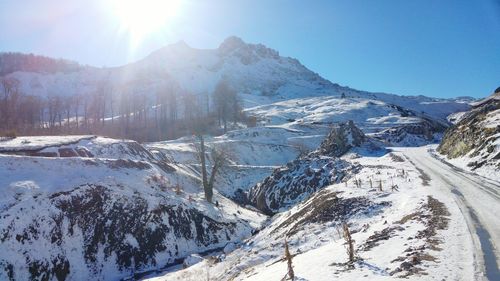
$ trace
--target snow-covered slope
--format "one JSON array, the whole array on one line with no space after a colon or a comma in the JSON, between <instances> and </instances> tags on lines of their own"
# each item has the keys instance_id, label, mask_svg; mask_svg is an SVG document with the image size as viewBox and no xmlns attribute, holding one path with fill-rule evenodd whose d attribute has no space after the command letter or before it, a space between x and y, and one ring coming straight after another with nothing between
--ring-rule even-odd
<instances>
[{"instance_id":1,"label":"snow-covered slope","mask_svg":"<svg viewBox=\"0 0 500 281\"><path fill-rule=\"evenodd\" d=\"M472 110L464 114L457 123L446 132L440 145L438 151L447 157L449 161L455 165L498 180L498 175L500 175L500 91L485 99L474 104Z\"/></svg>"},{"instance_id":2,"label":"snow-covered slope","mask_svg":"<svg viewBox=\"0 0 500 281\"><path fill-rule=\"evenodd\" d=\"M287 262L284 258L284 242L288 241L292 257L292 265L297 280L397 280L402 277L412 280L474 280L477 276L473 266L473 250L472 238L462 214L453 199L401 153L394 152L385 154L352 159L348 154L340 160L359 167L350 177L348 181L339 183L333 182L320 191L310 195L302 202L272 217L268 225L255 235L229 251L214 253L197 264L185 269L173 268L148 280L236 280L283 280L287 273ZM346 247L342 232L342 223L347 223L354 240L355 263L347 263Z\"/></svg>"},{"instance_id":3,"label":"snow-covered slope","mask_svg":"<svg viewBox=\"0 0 500 281\"><path fill-rule=\"evenodd\" d=\"M272 125L290 129L309 131L313 134L326 134L328 127L337 122L352 120L366 133L371 135L391 146L416 146L438 141L448 125L446 121L440 118L432 117L426 114L407 108L375 99L359 98L342 98L335 96L319 97L294 99L251 108L244 110L248 115L259 116L263 125Z\"/></svg>"},{"instance_id":4,"label":"snow-covered slope","mask_svg":"<svg viewBox=\"0 0 500 281\"><path fill-rule=\"evenodd\" d=\"M285 166L275 170L271 175L255 186L250 189L248 193L248 200L260 210L271 215L288 209L307 198L319 190L331 184L341 182L346 177L348 178L360 168L338 158L348 152L357 153L364 155L384 154L385 149L381 147L374 141L368 138L356 127L352 121L341 123L331 129L332 130L321 144L318 149L288 163Z\"/></svg>"},{"instance_id":5,"label":"snow-covered slope","mask_svg":"<svg viewBox=\"0 0 500 281\"><path fill-rule=\"evenodd\" d=\"M261 127L232 131L222 136L209 138L205 140L207 146L224 150L228 157L228 164L222 169L221 173L217 178L217 189L224 195L232 198L236 198L266 177L276 168L283 164L296 158L300 153L300 149L296 143L296 139L300 139L304 132L287 130L282 128ZM193 139L185 137L174 141L166 141L147 144L147 148L151 151L159 151L172 161L177 163L187 169L195 171L199 170L199 162L197 153ZM210 158L206 159L210 162Z\"/></svg>"},{"instance_id":6,"label":"snow-covered slope","mask_svg":"<svg viewBox=\"0 0 500 281\"><path fill-rule=\"evenodd\" d=\"M318 147L322 141L339 122L346 122L351 119L363 132L387 145L394 146L414 146L433 142L440 137L445 128L446 122L396 105L373 99L359 98L343 98L335 96L318 97L294 99L250 108L244 111L249 115L258 116L259 122L258 127L231 131L222 136L206 139L208 145L221 148L227 151L230 156L230 165L224 169L219 180L218 189L225 195L240 200L242 194L271 174L275 168L290 162L300 155L304 155ZM176 161L195 169L198 162L192 139L186 137L176 140L148 144L149 149L162 151L172 161Z\"/></svg>"},{"instance_id":7,"label":"snow-covered slope","mask_svg":"<svg viewBox=\"0 0 500 281\"><path fill-rule=\"evenodd\" d=\"M3 237L1 254L4 278L14 273L22 279L45 274L51 279L67 277L74 279L104 278L113 280L144 271L156 270L181 261L187 255L225 246L229 242L238 243L258 228L265 217L238 205L223 196L241 199L240 195L273 173L274 169L319 146L334 124L292 121L275 125L238 130L219 137L207 138L207 145L228 149L231 162L217 179L219 208L205 203L200 192L196 152L191 138L148 144L144 147L136 143L91 136L44 137L26 137L0 141L0 184L3 188L2 215L0 222ZM378 237L375 231L390 232L400 224L396 222L413 211L427 217L430 193L422 192L418 170L392 154L366 153L374 150L362 145L368 138L357 129L348 129L344 139L348 145L340 145L333 136L328 138L320 153L312 153L313 168L323 169L322 159L335 164L332 171L344 173L349 185L331 179L329 172L323 173L317 180L326 183L310 192L306 191L275 211L289 210L280 214L243 248L212 269L210 275L222 280L234 276L241 280L256 278L267 279L282 274L279 269L283 263L275 262L283 251L275 241L283 238L284 233L297 232L290 237L292 252L297 253L300 276L321 277L305 270L312 267L306 260L324 260L324 254L334 249L336 253L330 263L344 260L342 245L337 237L331 246L326 238L334 236L341 221L351 218L356 242L369 244ZM457 239L451 232L464 233L454 219L451 229L436 237L451 237L443 247L452 247L442 252L435 250L421 239L419 231L426 231L428 222L416 216L408 225L410 229L390 238L386 244L394 249L381 260L376 253L362 253L373 262L358 264L368 268L374 264L378 269L370 269L368 276L387 277L391 272L397 276L415 273L421 267L435 276L441 276L439 271L449 272L449 264L456 265L461 256L455 252ZM207 265L205 261L200 264L166 277L167 279L198 280ZM440 264L426 260L427 254L440 260L447 255L453 254L453 261ZM394 183L405 190L404 194L387 192ZM354 279L360 276L360 270L341 273ZM297 175L304 175L312 162L301 166ZM354 189L353 179L362 179L361 190ZM337 158L354 145L356 153ZM371 220L375 226L365 233L361 231ZM400 244L398 237L413 240L409 245ZM340 270L333 266L326 269L328 276ZM464 267L460 274L470 276L471 267ZM378 180L382 180L384 192L377 193ZM449 208L449 198L436 198ZM177 184L183 187L179 195L172 186ZM399 113L394 119L405 118L398 108L392 110ZM322 210L333 215L324 219ZM411 173L403 177L399 168ZM391 225L385 226L387 218L393 218ZM318 189L327 190L323 193L313 193ZM387 107L381 101L379 110ZM296 217L286 219L297 211ZM315 239L319 232L325 235ZM188 264L197 258L190 257ZM311 212L319 217L309 217ZM455 216L456 209L449 210Z\"/></svg>"},{"instance_id":8,"label":"snow-covered slope","mask_svg":"<svg viewBox=\"0 0 500 281\"><path fill-rule=\"evenodd\" d=\"M50 137L27 137L0 142L0 227L1 231L0 258L0 280L27 280L31 279L50 280L115 280L126 277L138 272L154 270L179 262L190 254L223 247L228 243L238 241L250 235L254 229L259 227L264 217L252 211L242 208L217 193L218 206L206 203L200 190L196 173L174 163L167 163L159 152L151 153L136 142L115 140L89 136L76 136L57 139ZM85 151L85 155L79 155L79 151Z\"/></svg>"},{"instance_id":9,"label":"snow-covered slope","mask_svg":"<svg viewBox=\"0 0 500 281\"><path fill-rule=\"evenodd\" d=\"M404 277L414 280L470 280L476 278L478 273L474 267L473 241L461 211L457 206L453 198L402 153L388 151L381 147L382 143L364 134L350 122L333 125L333 131L328 134L332 127L308 121L304 124L292 119L298 115L283 116L283 106L272 105L276 110L270 113L280 117L274 119L274 125L235 131L209 141L210 145L227 146L237 155L231 159L236 163L242 161L256 166L283 161L282 156L287 152L299 157L269 174L263 181L249 189L249 202L264 212L273 215L266 226L249 239L221 251L197 258L197 264L184 269L177 267L168 268L165 273L151 275L152 280L265 280L281 280L286 275L287 265L283 258L285 238L289 243L297 280L330 280L337 278L344 280L384 280ZM341 227L344 222L348 223L355 242L356 260L352 268L346 263L347 257ZM182 158L187 160L186 147L178 141L150 145L162 147L169 154L175 157L176 150L183 151ZM254 143L267 147L279 145L285 148L297 148L294 154L292 150L262 151L249 149ZM305 147L293 146L294 142L306 144L311 139L317 149L308 153ZM245 172L247 178L252 178L256 169L250 169ZM301 112L302 116L314 115ZM319 141L327 135L323 143Z\"/></svg>"}]
</instances>

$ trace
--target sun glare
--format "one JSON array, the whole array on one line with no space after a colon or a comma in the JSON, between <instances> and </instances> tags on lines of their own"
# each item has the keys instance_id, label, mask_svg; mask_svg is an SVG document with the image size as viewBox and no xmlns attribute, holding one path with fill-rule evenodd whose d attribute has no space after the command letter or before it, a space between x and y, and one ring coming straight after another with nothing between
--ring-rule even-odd
<instances>
[{"instance_id":1,"label":"sun glare","mask_svg":"<svg viewBox=\"0 0 500 281\"><path fill-rule=\"evenodd\" d=\"M178 14L180 6L180 0L113 0L113 11L119 20L122 30L129 33L133 44L137 44L147 36L161 31L166 28L171 24L174 17Z\"/></svg>"}]
</instances>

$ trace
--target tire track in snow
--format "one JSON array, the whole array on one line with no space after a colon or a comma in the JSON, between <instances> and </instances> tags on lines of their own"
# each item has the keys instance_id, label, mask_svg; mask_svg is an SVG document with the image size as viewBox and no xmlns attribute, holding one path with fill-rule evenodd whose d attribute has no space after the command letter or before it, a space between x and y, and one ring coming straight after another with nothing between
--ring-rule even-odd
<instances>
[{"instance_id":1,"label":"tire track in snow","mask_svg":"<svg viewBox=\"0 0 500 281\"><path fill-rule=\"evenodd\" d=\"M495 253L499 243L498 238L498 225L497 212L495 212L495 207L500 206L500 198L497 192L498 186L491 181L486 182L483 178L469 173L464 173L457 168L448 163L444 163L439 159L434 158L430 151L426 151L421 148L410 148L398 150L411 160L413 165L417 166L431 176L431 180L439 180L446 185L455 196L456 201L466 220L470 231L477 236L479 241L473 241L476 248L476 254L477 264L480 268L478 271L483 273L488 280L500 280L500 274L497 263L498 257ZM474 197L474 193L478 194L480 198ZM490 205L482 200L487 199ZM463 187L462 191L458 190Z\"/></svg>"}]
</instances>

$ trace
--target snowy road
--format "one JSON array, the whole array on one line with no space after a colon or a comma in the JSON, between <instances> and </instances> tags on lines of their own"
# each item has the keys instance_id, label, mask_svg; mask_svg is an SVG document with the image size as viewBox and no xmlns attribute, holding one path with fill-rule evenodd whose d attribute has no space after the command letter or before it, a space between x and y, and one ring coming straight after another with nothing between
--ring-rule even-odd
<instances>
[{"instance_id":1,"label":"snowy road","mask_svg":"<svg viewBox=\"0 0 500 281\"><path fill-rule=\"evenodd\" d=\"M394 150L403 153L418 169L424 178L430 178L431 187L438 187L443 192L448 192L455 200L459 206L464 216L475 239L474 244L476 248L476 262L477 270L485 275L488 280L500 280L500 273L498 268L500 257L500 185L499 183L462 170L449 164L445 163L433 156L432 151L428 151L430 147L421 147L417 148L395 148Z\"/></svg>"}]
</instances>

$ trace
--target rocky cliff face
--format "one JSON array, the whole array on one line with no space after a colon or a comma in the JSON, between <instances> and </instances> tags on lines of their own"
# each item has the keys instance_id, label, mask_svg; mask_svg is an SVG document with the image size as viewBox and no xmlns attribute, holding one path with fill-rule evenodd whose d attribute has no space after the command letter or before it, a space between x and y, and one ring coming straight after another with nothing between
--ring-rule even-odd
<instances>
[{"instance_id":1,"label":"rocky cliff face","mask_svg":"<svg viewBox=\"0 0 500 281\"><path fill-rule=\"evenodd\" d=\"M237 236L239 222L214 219L188 204L174 204L165 196L145 196L141 194L124 194L119 186L89 184L77 187L70 191L54 193L47 197L41 196L35 199L29 204L17 204L9 208L9 215L1 220L2 226L1 240L3 251L1 262L3 280L88 280L93 278L111 280L144 270L160 268L198 250L222 247ZM151 204L150 200L155 200L157 204Z\"/></svg>"},{"instance_id":2,"label":"rocky cliff face","mask_svg":"<svg viewBox=\"0 0 500 281\"><path fill-rule=\"evenodd\" d=\"M448 130L446 132L441 143L437 150L451 159L458 158L462 158L469 163L466 165L473 170L488 166L493 169L500 170L500 91L487 98L473 105L473 109L464 114L460 121Z\"/></svg>"},{"instance_id":3,"label":"rocky cliff face","mask_svg":"<svg viewBox=\"0 0 500 281\"><path fill-rule=\"evenodd\" d=\"M391 146L418 146L439 141L442 135L448 126L446 125L431 119L422 118L420 123L405 124L384 130L373 135L376 138L386 143Z\"/></svg>"},{"instance_id":4,"label":"rocky cliff face","mask_svg":"<svg viewBox=\"0 0 500 281\"><path fill-rule=\"evenodd\" d=\"M250 189L248 196L251 203L264 213L270 215L285 210L306 199L318 190L333 183L339 182L346 176L347 172L357 168L348 163L333 157L326 156L322 157L318 157L304 158L295 160L289 163L284 167L277 169L268 177L262 182Z\"/></svg>"},{"instance_id":5,"label":"rocky cliff face","mask_svg":"<svg viewBox=\"0 0 500 281\"><path fill-rule=\"evenodd\" d=\"M334 127L322 143L318 149L289 163L285 166L274 171L271 175L255 186L251 188L248 194L249 201L260 210L269 215L285 210L306 199L312 194L326 186L339 182L347 175L356 171L360 167L338 158L349 151L362 153L377 152L383 151L377 144L365 136L362 131L357 128L351 120L347 122L341 123Z\"/></svg>"}]
</instances>

